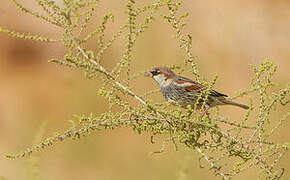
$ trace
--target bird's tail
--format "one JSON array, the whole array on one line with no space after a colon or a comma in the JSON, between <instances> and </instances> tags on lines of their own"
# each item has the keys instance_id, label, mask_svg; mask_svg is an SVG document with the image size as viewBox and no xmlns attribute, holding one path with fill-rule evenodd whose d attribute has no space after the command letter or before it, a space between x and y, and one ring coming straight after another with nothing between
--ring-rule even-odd
<instances>
[{"instance_id":1,"label":"bird's tail","mask_svg":"<svg viewBox=\"0 0 290 180\"><path fill-rule=\"evenodd\" d=\"M244 109L249 109L249 106L242 104L238 103L228 100L224 99L222 102L226 105L232 105L243 108Z\"/></svg>"}]
</instances>

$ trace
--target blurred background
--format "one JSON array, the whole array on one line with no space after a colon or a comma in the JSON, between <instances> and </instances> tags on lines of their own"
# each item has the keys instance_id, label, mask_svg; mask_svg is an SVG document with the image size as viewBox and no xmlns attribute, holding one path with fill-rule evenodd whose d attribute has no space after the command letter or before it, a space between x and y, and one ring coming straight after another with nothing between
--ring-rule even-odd
<instances>
[{"instance_id":1,"label":"blurred background","mask_svg":"<svg viewBox=\"0 0 290 180\"><path fill-rule=\"evenodd\" d=\"M62 132L71 125L67 121L73 118L73 114L90 113L100 113L106 111L104 104L104 99L97 94L99 85L97 81L86 79L83 73L78 71L46 62L50 58L61 58L65 52L61 44L50 44L12 38L0 33L0 176L9 180L20 179L33 179L33 175L39 179L49 180L60 179L98 179L102 180L137 179L181 179L187 175L189 179L220 179L206 168L200 170L197 153L182 148L176 152L172 144L168 145L164 153L156 155L148 155L153 151L159 150L162 144L162 137L157 137L155 145L150 143L150 134L139 135L128 129L117 129L113 131L96 132L92 136L76 141L67 141L45 150L33 158L10 160L6 159L4 155L17 152L33 144L36 135L42 125L46 123L44 137L48 136L55 132ZM191 32L193 40L193 53L199 57L199 66L201 74L208 79L213 79L215 73L219 75L215 88L220 92L232 95L249 87L249 81L252 74L249 64L259 65L265 58L272 58L279 67L274 79L283 87L289 82L290 52L290 2L286 0L235 0L214 0L192 1L187 0L183 10L188 11L190 15L187 21L186 31ZM170 65L183 62L183 53L179 48L172 29L164 20L158 17L150 29L139 37L133 53L133 72L143 71L153 66ZM56 37L61 34L61 30L54 26L43 22L19 11L11 1L3 0L0 7L0 27L21 32L29 32L51 37ZM125 8L125 1L107 0L101 2L95 18L99 19L106 11L115 14L115 22L108 27L110 33L115 32L118 27L126 21ZM112 67L124 50L124 41L119 40L105 54L103 61L105 67ZM152 80L141 77L135 82L138 94L158 87ZM272 139L282 143L290 141L289 130L290 124L287 122ZM238 108L221 107L221 112L225 115L237 120L245 113ZM280 165L285 167L286 171L285 180L290 174L289 154L282 159ZM244 174L235 179L256 179L257 172L253 169ZM34 1L22 0L25 5L39 11L39 9ZM157 94L153 100L163 102L162 94ZM244 98L237 100L247 104L249 99ZM144 4L150 1L139 1L138 4ZM93 21L89 29L94 27ZM285 108L280 113L286 112ZM92 42L91 48L95 47Z\"/></svg>"}]
</instances>

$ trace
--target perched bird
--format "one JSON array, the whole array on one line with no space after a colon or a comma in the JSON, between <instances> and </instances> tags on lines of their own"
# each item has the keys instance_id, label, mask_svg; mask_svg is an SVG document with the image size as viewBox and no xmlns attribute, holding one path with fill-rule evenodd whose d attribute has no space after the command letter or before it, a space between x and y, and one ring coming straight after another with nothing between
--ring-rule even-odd
<instances>
[{"instance_id":1,"label":"perched bird","mask_svg":"<svg viewBox=\"0 0 290 180\"><path fill-rule=\"evenodd\" d=\"M208 88L199 83L184 77L182 77L176 74L170 69L166 67L157 67L148 72L145 73L145 75L153 78L159 85L162 93L165 98L168 102L172 102L176 103L185 108L189 105L193 108L200 94L200 93ZM218 92L214 90L210 90L208 97L204 106L204 113L203 111L202 116L207 112L209 108L219 105L232 105L240 107L244 109L250 108L246 105L234 102L226 99L227 95ZM205 98L205 93L197 104L197 108L199 109L201 108Z\"/></svg>"}]
</instances>

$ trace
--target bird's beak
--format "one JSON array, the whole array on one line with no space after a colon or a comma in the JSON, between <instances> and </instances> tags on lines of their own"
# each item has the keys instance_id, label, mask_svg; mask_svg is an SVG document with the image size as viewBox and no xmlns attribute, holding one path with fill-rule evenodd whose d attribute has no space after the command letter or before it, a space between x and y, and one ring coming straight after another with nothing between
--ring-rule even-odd
<instances>
[{"instance_id":1,"label":"bird's beak","mask_svg":"<svg viewBox=\"0 0 290 180\"><path fill-rule=\"evenodd\" d=\"M146 71L144 75L148 77L152 77L152 74L149 70L147 73Z\"/></svg>"}]
</instances>

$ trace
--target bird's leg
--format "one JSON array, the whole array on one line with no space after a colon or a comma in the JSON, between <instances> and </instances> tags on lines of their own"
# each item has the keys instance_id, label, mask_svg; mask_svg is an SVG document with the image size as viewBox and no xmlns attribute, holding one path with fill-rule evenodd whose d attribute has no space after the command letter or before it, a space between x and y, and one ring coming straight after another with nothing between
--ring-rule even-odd
<instances>
[{"instance_id":1,"label":"bird's leg","mask_svg":"<svg viewBox=\"0 0 290 180\"><path fill-rule=\"evenodd\" d=\"M209 115L209 111L208 113L209 106L205 106L205 108L202 114L201 113L201 117L202 119L204 115L207 114L208 117Z\"/></svg>"}]
</instances>

